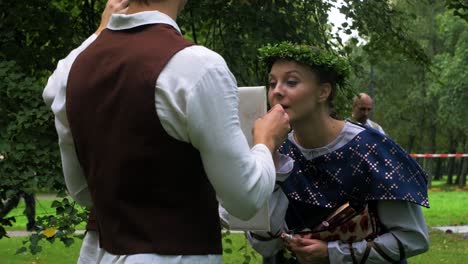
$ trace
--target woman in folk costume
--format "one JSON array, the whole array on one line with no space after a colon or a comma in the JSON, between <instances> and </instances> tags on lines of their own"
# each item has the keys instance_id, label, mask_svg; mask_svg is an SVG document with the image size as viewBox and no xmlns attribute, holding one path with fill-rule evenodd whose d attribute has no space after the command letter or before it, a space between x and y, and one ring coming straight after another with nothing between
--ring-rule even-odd
<instances>
[{"instance_id":1,"label":"woman in folk costume","mask_svg":"<svg viewBox=\"0 0 468 264\"><path fill-rule=\"evenodd\" d=\"M391 139L375 130L331 117L332 101L338 87L343 87L348 70L346 62L338 55L306 46L286 42L275 45L269 45L260 49L260 58L270 70L268 96L270 106L281 104L288 114L292 130L277 154L276 160L278 185L270 201L271 232L249 232L247 236L251 244L264 258L264 263L406 263L406 258L425 252L429 247L428 233L421 206L429 207L427 195L427 175L407 153ZM278 254L285 247L292 253L288 260L279 261Z\"/></svg>"}]
</instances>

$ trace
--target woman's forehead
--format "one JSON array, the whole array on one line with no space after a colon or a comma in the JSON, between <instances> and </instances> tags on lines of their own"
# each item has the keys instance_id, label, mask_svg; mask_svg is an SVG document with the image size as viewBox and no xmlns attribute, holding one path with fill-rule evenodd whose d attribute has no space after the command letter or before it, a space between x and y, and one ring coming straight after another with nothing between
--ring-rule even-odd
<instances>
[{"instance_id":1,"label":"woman's forehead","mask_svg":"<svg viewBox=\"0 0 468 264\"><path fill-rule=\"evenodd\" d=\"M277 60L272 66L271 70L270 71L270 75L276 75L289 73L293 72L297 72L304 75L309 74L313 74L312 70L308 67L297 62L292 60L280 59L282 60Z\"/></svg>"}]
</instances>

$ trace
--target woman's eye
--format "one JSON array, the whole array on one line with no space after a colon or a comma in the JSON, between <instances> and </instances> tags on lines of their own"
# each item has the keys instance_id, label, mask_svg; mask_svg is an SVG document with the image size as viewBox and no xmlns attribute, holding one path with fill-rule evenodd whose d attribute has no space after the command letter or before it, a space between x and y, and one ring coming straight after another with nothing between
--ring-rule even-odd
<instances>
[{"instance_id":1,"label":"woman's eye","mask_svg":"<svg viewBox=\"0 0 468 264\"><path fill-rule=\"evenodd\" d=\"M299 82L295 80L289 80L285 83L289 86L292 87L296 86Z\"/></svg>"},{"instance_id":2,"label":"woman's eye","mask_svg":"<svg viewBox=\"0 0 468 264\"><path fill-rule=\"evenodd\" d=\"M269 87L270 89L274 89L276 86L276 82L269 82Z\"/></svg>"}]
</instances>

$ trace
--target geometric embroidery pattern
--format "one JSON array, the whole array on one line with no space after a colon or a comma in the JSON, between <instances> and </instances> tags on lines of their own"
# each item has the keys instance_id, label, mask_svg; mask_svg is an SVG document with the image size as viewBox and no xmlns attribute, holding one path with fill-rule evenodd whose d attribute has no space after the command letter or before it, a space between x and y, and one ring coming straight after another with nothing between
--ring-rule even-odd
<instances>
[{"instance_id":1,"label":"geometric embroidery pattern","mask_svg":"<svg viewBox=\"0 0 468 264\"><path fill-rule=\"evenodd\" d=\"M427 188L427 174L416 161L412 158L397 144L393 140L382 134L371 129L364 129L349 142L340 148L334 151L315 158L311 160L306 160L299 148L287 139L279 150L282 154L290 156L295 161L293 170L288 178L280 185L290 202L298 202L326 208L333 208L348 201L364 202L382 200L402 200L428 207Z\"/></svg>"}]
</instances>

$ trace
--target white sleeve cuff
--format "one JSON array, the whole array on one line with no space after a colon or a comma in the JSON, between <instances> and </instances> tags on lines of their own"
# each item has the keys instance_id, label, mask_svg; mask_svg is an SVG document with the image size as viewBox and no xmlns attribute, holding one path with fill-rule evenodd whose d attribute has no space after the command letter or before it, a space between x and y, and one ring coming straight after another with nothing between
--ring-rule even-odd
<instances>
[{"instance_id":1,"label":"white sleeve cuff","mask_svg":"<svg viewBox=\"0 0 468 264\"><path fill-rule=\"evenodd\" d=\"M278 238L267 241L261 241L256 239L251 236L250 232L246 232L246 236L252 248L256 251L263 257L271 257L276 255L280 250L284 248L284 245L281 239Z\"/></svg>"},{"instance_id":2,"label":"white sleeve cuff","mask_svg":"<svg viewBox=\"0 0 468 264\"><path fill-rule=\"evenodd\" d=\"M269 148L264 144L258 144L254 145L251 149L251 151L259 151L264 153L268 153L268 155L271 155L270 152Z\"/></svg>"},{"instance_id":3,"label":"white sleeve cuff","mask_svg":"<svg viewBox=\"0 0 468 264\"><path fill-rule=\"evenodd\" d=\"M278 158L276 170L276 180L282 182L286 180L289 176L293 169L294 165L294 160L290 157L288 156L277 152L277 153L274 154L279 156L276 158Z\"/></svg>"}]
</instances>

